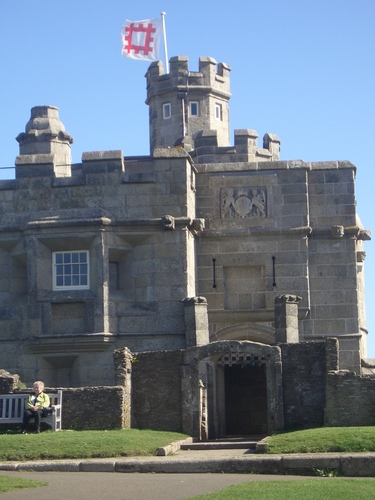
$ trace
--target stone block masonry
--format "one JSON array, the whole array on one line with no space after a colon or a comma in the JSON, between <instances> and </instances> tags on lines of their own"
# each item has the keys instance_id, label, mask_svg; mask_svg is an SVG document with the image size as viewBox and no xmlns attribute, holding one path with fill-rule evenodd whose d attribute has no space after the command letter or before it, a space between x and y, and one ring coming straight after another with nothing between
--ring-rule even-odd
<instances>
[{"instance_id":1,"label":"stone block masonry","mask_svg":"<svg viewBox=\"0 0 375 500\"><path fill-rule=\"evenodd\" d=\"M324 425L324 414L326 383L326 357L331 355L332 347L326 351L327 346L325 342L308 342L310 343L287 344L280 344L282 354L283 374L284 418L285 428L302 427L318 427Z\"/></svg>"},{"instance_id":2,"label":"stone block masonry","mask_svg":"<svg viewBox=\"0 0 375 500\"><path fill-rule=\"evenodd\" d=\"M144 429L168 430L178 432L182 430L182 406L181 383L181 373L183 362L183 351L160 351L156 352L145 352L135 354L132 370L132 427Z\"/></svg>"},{"instance_id":3,"label":"stone block masonry","mask_svg":"<svg viewBox=\"0 0 375 500\"><path fill-rule=\"evenodd\" d=\"M329 371L327 375L326 397L326 401L324 421L324 426L375 426L375 377L361 376L347 370L340 371Z\"/></svg>"}]
</instances>

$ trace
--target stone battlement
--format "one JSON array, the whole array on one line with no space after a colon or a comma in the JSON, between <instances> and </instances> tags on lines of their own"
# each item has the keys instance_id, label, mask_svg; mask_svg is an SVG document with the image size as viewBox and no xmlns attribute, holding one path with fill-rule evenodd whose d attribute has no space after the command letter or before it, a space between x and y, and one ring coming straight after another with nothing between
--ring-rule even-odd
<instances>
[{"instance_id":1,"label":"stone battlement","mask_svg":"<svg viewBox=\"0 0 375 500\"><path fill-rule=\"evenodd\" d=\"M208 57L199 57L199 71L195 72L189 71L188 64L188 57L184 56L177 56L170 59L170 72L165 75L162 61L158 61L151 64L146 74L147 82L147 104L151 96L176 87L181 89L208 88L212 91L216 90L226 93L228 98L230 98L230 83L229 74L231 69L226 63L217 63L215 59Z\"/></svg>"}]
</instances>

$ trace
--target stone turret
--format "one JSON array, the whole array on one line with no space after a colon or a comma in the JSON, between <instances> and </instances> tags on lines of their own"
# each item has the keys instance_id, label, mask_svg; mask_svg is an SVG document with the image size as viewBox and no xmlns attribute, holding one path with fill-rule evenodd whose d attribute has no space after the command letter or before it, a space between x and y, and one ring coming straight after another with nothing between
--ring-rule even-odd
<instances>
[{"instance_id":1,"label":"stone turret","mask_svg":"<svg viewBox=\"0 0 375 500\"><path fill-rule=\"evenodd\" d=\"M72 137L66 132L64 126L60 120L58 114L58 108L51 106L36 106L31 109L31 116L25 127L25 132L20 133L16 139L18 141L20 154L16 160L16 175L21 172L18 166L29 164L41 164L52 163L55 177L60 177L69 176L71 172L71 145L73 141Z\"/></svg>"},{"instance_id":2,"label":"stone turret","mask_svg":"<svg viewBox=\"0 0 375 500\"><path fill-rule=\"evenodd\" d=\"M146 74L147 82L147 98L146 102L149 106L150 140L150 148L151 152L157 147L183 145L188 150L192 149L195 135L200 132L211 130L216 132L218 146L229 146L229 109L228 104L231 96L229 88L229 66L223 63L217 63L214 59L202 56L199 60L199 72L193 72L188 70L188 59L185 55L170 58L170 74L164 74L161 60L151 64Z\"/></svg>"},{"instance_id":3,"label":"stone turret","mask_svg":"<svg viewBox=\"0 0 375 500\"><path fill-rule=\"evenodd\" d=\"M195 164L204 163L279 161L280 139L274 134L265 134L263 138L263 148L258 147L258 134L254 130L242 129L234 131L234 146L230 145L229 131L230 67L224 63L218 63L211 57L199 57L199 72L189 71L187 56L178 56L170 59L170 73L164 74L162 61L158 61L151 64L146 74L147 82L147 96L146 103L149 107L150 151L152 155L155 148L181 146L189 152Z\"/></svg>"}]
</instances>

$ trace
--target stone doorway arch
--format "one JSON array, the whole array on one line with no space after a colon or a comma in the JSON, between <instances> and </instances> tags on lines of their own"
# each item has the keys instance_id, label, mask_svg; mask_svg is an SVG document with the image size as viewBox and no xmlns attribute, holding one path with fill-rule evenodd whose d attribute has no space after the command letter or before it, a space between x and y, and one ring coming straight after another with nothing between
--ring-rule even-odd
<instances>
[{"instance_id":1,"label":"stone doorway arch","mask_svg":"<svg viewBox=\"0 0 375 500\"><path fill-rule=\"evenodd\" d=\"M210 335L210 342L228 340L248 341L270 345L275 343L275 328L259 323L253 323L249 322L247 323L230 324L220 328Z\"/></svg>"},{"instance_id":2,"label":"stone doorway arch","mask_svg":"<svg viewBox=\"0 0 375 500\"><path fill-rule=\"evenodd\" d=\"M258 375L263 371L265 386L265 397L264 430L267 435L284 426L283 408L281 356L281 348L248 341L218 341L209 344L188 349L185 352L182 379L183 427L185 432L202 440L209 438L218 438L227 435L227 425L228 411L226 407L229 401L225 397L225 387L226 381L225 366L263 366ZM246 397L246 390L243 395L238 391L237 400L237 408L246 407L245 402L242 398Z\"/></svg>"}]
</instances>

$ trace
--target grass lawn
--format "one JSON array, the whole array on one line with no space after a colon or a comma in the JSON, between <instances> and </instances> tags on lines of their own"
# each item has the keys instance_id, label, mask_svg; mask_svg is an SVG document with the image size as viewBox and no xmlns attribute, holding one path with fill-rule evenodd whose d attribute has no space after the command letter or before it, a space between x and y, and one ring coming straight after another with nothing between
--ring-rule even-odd
<instances>
[{"instance_id":1,"label":"grass lawn","mask_svg":"<svg viewBox=\"0 0 375 500\"><path fill-rule=\"evenodd\" d=\"M231 486L222 490L210 494L200 495L192 498L196 500L249 500L253 499L270 500L289 500L293 499L314 500L366 500L373 499L375 495L375 479L358 479L336 478L321 478L317 479L306 479L275 481L254 481Z\"/></svg>"},{"instance_id":2,"label":"grass lawn","mask_svg":"<svg viewBox=\"0 0 375 500\"><path fill-rule=\"evenodd\" d=\"M314 453L337 452L375 452L375 426L369 426L367 427L330 427L318 428L289 432L285 432L275 433L268 442L267 453L273 454L294 453Z\"/></svg>"},{"instance_id":3,"label":"grass lawn","mask_svg":"<svg viewBox=\"0 0 375 500\"><path fill-rule=\"evenodd\" d=\"M60 459L101 458L110 457L155 455L156 449L178 440L185 439L187 435L171 432L131 429L122 430L100 431L63 431L57 432L47 431L40 434L0 434L0 461L24 461L37 460Z\"/></svg>"},{"instance_id":4,"label":"grass lawn","mask_svg":"<svg viewBox=\"0 0 375 500\"><path fill-rule=\"evenodd\" d=\"M39 481L26 479L22 478L17 478L5 476L0 476L0 493L2 493L13 490L27 488L37 487L44 486L48 485L48 483Z\"/></svg>"}]
</instances>

